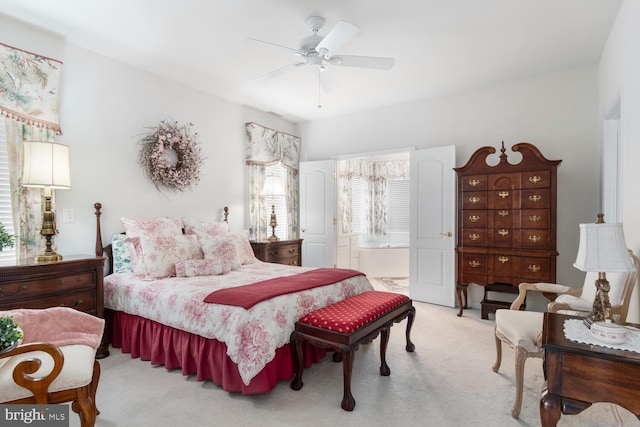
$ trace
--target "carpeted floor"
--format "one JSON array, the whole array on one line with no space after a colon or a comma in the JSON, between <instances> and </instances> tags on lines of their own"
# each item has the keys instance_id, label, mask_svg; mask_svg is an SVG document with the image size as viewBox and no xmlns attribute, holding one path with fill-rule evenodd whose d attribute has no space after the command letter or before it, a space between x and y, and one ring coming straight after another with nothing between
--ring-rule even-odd
<instances>
[{"instance_id":1,"label":"carpeted floor","mask_svg":"<svg viewBox=\"0 0 640 427\"><path fill-rule=\"evenodd\" d=\"M540 426L538 404L543 381L541 359L530 359L526 362L523 407L519 421L512 419L510 413L514 398L513 365L513 351L505 347L503 353L503 364L499 374L492 371L495 355L492 320L480 320L479 309L468 309L459 319L456 309L415 302L416 316L412 336L417 351L408 354L404 349L404 321L392 328L387 357L392 374L387 377L379 376L379 340L361 347L355 358L352 386L356 406L353 412L345 412L339 407L342 396L342 366L327 357L304 372L304 387L299 391L291 390L287 381L280 382L271 392L263 395L245 396L225 392L210 382L196 382L193 376L183 377L179 370L167 371L113 349L110 357L100 361L102 372L96 402L101 413L97 418L96 427L251 426L261 427L278 426L439 426ZM558 426L601 427L615 425L610 404L597 404L578 415L562 417ZM640 426L640 422L626 410L620 409L626 426ZM77 415L71 411L71 426L80 426Z\"/></svg>"}]
</instances>

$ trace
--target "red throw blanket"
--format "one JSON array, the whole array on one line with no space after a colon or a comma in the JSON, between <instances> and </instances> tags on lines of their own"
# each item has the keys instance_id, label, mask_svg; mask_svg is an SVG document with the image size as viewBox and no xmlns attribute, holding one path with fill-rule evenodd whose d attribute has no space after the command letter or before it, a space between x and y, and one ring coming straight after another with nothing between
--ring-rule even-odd
<instances>
[{"instance_id":1,"label":"red throw blanket","mask_svg":"<svg viewBox=\"0 0 640 427\"><path fill-rule=\"evenodd\" d=\"M355 270L331 268L321 268L290 276L276 278L241 286L223 289L215 291L208 295L203 302L238 306L248 309L262 301L278 296L310 289L335 283L356 276L365 274Z\"/></svg>"}]
</instances>

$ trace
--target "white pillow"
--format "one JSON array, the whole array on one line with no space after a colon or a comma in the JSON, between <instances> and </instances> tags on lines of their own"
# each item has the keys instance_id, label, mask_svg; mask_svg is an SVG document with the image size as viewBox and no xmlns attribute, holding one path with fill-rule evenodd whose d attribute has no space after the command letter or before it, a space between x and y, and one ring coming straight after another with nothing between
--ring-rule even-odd
<instances>
[{"instance_id":1,"label":"white pillow","mask_svg":"<svg viewBox=\"0 0 640 427\"><path fill-rule=\"evenodd\" d=\"M134 265L134 272L144 278L160 278L174 276L176 275L175 264L179 262L194 259L202 259L203 256L197 236L192 235L160 236L129 238L127 240L132 243L136 254Z\"/></svg>"},{"instance_id":2,"label":"white pillow","mask_svg":"<svg viewBox=\"0 0 640 427\"><path fill-rule=\"evenodd\" d=\"M239 260L242 265L254 263L257 260L254 253L249 240L249 234L248 230L243 230L239 232L233 233L230 236L234 242L239 259Z\"/></svg>"},{"instance_id":3,"label":"white pillow","mask_svg":"<svg viewBox=\"0 0 640 427\"><path fill-rule=\"evenodd\" d=\"M237 253L235 241L230 237L211 236L205 233L197 232L197 237L202 249L205 259L221 260L223 264L223 269L227 272L231 270L239 269L241 267L241 263Z\"/></svg>"},{"instance_id":4,"label":"white pillow","mask_svg":"<svg viewBox=\"0 0 640 427\"><path fill-rule=\"evenodd\" d=\"M199 232L215 236L228 236L230 231L228 223L223 221L207 220L197 221L190 217L184 217L183 220L185 234L195 234Z\"/></svg>"},{"instance_id":5,"label":"white pillow","mask_svg":"<svg viewBox=\"0 0 640 427\"><path fill-rule=\"evenodd\" d=\"M162 218L150 220L136 220L123 217L121 219L124 226L127 237L133 238L136 237L146 237L160 235L164 236L177 235L182 235L182 224L180 218Z\"/></svg>"},{"instance_id":6,"label":"white pillow","mask_svg":"<svg viewBox=\"0 0 640 427\"><path fill-rule=\"evenodd\" d=\"M203 276L224 274L223 264L221 260L207 259L194 259L176 263L175 265L177 277L184 277Z\"/></svg>"}]
</instances>

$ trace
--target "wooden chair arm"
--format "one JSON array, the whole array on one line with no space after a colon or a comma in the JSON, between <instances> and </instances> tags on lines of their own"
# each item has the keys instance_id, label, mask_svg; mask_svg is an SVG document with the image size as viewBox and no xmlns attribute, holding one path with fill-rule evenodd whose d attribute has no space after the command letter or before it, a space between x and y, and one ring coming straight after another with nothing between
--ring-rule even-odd
<instances>
[{"instance_id":1,"label":"wooden chair arm","mask_svg":"<svg viewBox=\"0 0 640 427\"><path fill-rule=\"evenodd\" d=\"M578 296L581 294L582 290L563 285L548 283L528 283L524 282L519 284L519 293L517 298L513 302L509 308L513 310L519 310L525 300L527 291L536 291L544 293L567 294Z\"/></svg>"},{"instance_id":2,"label":"wooden chair arm","mask_svg":"<svg viewBox=\"0 0 640 427\"><path fill-rule=\"evenodd\" d=\"M40 368L42 364L42 360L37 357L29 357L22 360L16 365L13 371L13 379L16 384L31 391L35 398L36 404L44 404L48 403L48 392L49 386L58 376L62 369L64 361L64 356L59 348L47 343L30 343L21 345L6 353L0 356L0 358L6 358L32 352L39 351L47 353L53 359L53 367L51 371L45 375L40 377L33 376Z\"/></svg>"}]
</instances>

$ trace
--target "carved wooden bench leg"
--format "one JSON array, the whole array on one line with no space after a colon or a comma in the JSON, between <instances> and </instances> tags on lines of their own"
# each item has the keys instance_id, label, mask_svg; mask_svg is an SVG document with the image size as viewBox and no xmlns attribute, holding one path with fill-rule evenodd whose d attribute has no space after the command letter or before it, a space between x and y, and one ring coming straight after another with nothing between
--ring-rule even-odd
<instances>
[{"instance_id":1,"label":"carved wooden bench leg","mask_svg":"<svg viewBox=\"0 0 640 427\"><path fill-rule=\"evenodd\" d=\"M390 376L390 369L386 361L386 352L388 344L389 337L390 331L390 326L386 326L381 329L380 336L381 336L380 343L380 358L381 362L380 369L380 375L385 376Z\"/></svg>"},{"instance_id":2,"label":"carved wooden bench leg","mask_svg":"<svg viewBox=\"0 0 640 427\"><path fill-rule=\"evenodd\" d=\"M294 331L291 335L290 342L290 349L292 354L292 358L294 365L294 377L290 383L290 387L294 390L300 390L303 385L302 378L302 374L304 365L303 348L303 344L302 340L298 338L298 333Z\"/></svg>"},{"instance_id":3,"label":"carved wooden bench leg","mask_svg":"<svg viewBox=\"0 0 640 427\"><path fill-rule=\"evenodd\" d=\"M347 411L352 411L355 406L355 400L351 392L351 380L353 368L353 364L355 355L355 349L347 350L342 352L343 356L343 381L344 385L343 398L341 404L342 408Z\"/></svg>"},{"instance_id":4,"label":"carved wooden bench leg","mask_svg":"<svg viewBox=\"0 0 640 427\"><path fill-rule=\"evenodd\" d=\"M415 316L415 307L411 306L408 313L406 331L405 336L406 334L406 345L405 350L408 352L412 352L415 350L415 346L411 340L410 335Z\"/></svg>"}]
</instances>

